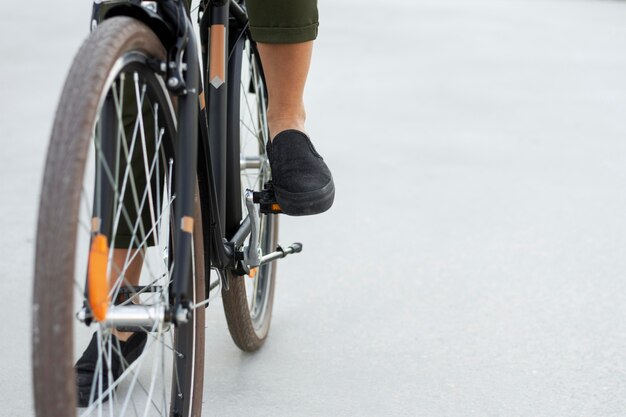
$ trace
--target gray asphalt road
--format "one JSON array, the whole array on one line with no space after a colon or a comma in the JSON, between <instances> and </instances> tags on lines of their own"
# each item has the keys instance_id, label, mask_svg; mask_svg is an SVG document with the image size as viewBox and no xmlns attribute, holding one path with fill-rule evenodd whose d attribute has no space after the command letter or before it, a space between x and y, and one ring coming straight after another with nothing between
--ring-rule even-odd
<instances>
[{"instance_id":1,"label":"gray asphalt road","mask_svg":"<svg viewBox=\"0 0 626 417\"><path fill-rule=\"evenodd\" d=\"M337 200L332 212L312 219L283 219L283 242L304 241L305 253L282 262L271 338L259 354L240 353L230 341L219 305L208 312L205 415L318 416L626 416L626 212L626 53L626 3L617 1L497 0L393 0L386 2L345 0L321 3L322 25L308 90L309 130L336 176ZM5 321L5 335L0 343L0 406L5 416L32 416L29 350L29 309L37 199L47 138L60 88L72 56L87 31L88 1L4 2L0 5L0 224L1 316Z\"/></svg>"}]
</instances>

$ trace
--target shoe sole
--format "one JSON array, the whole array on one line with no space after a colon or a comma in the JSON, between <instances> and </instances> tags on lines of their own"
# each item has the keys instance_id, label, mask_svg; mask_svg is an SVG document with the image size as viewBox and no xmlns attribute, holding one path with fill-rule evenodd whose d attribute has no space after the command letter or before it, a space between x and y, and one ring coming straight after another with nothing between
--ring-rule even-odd
<instances>
[{"instance_id":1,"label":"shoe sole","mask_svg":"<svg viewBox=\"0 0 626 417\"><path fill-rule=\"evenodd\" d=\"M334 201L335 189L332 179L327 185L320 189L302 193L294 193L286 191L274 185L274 193L277 201L283 213L292 216L302 216L319 214L328 210L332 205Z\"/></svg>"}]
</instances>

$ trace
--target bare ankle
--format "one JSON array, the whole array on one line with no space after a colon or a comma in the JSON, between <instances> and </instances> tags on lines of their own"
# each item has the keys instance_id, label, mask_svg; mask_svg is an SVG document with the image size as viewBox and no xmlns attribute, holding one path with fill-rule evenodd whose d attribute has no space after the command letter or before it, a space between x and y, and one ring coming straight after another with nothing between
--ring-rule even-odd
<instances>
[{"instance_id":1,"label":"bare ankle","mask_svg":"<svg viewBox=\"0 0 626 417\"><path fill-rule=\"evenodd\" d=\"M273 112L271 108L268 111L268 117L267 117L271 141L279 133L286 130L293 129L304 132L305 128L306 114L303 107L297 111L279 111Z\"/></svg>"}]
</instances>

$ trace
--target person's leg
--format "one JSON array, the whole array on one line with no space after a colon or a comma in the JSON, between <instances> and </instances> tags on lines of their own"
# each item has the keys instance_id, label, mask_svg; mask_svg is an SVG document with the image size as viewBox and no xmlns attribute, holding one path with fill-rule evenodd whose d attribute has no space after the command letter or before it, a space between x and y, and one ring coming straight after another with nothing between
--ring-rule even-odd
<instances>
[{"instance_id":1,"label":"person's leg","mask_svg":"<svg viewBox=\"0 0 626 417\"><path fill-rule=\"evenodd\" d=\"M306 117L303 99L303 94L311 60L313 41L317 36L318 26L317 0L246 0L251 30L253 38L257 43L266 79L269 97L268 120L271 139L284 130L293 129L303 131Z\"/></svg>"},{"instance_id":2,"label":"person's leg","mask_svg":"<svg viewBox=\"0 0 626 417\"><path fill-rule=\"evenodd\" d=\"M313 41L282 44L257 43L262 62L269 95L268 120L270 135L272 139L280 132L290 129L294 129L304 132L306 115L303 98L304 89L310 65L313 46Z\"/></svg>"},{"instance_id":3,"label":"person's leg","mask_svg":"<svg viewBox=\"0 0 626 417\"><path fill-rule=\"evenodd\" d=\"M303 94L311 60L313 41L317 36L318 23L317 0L246 0L252 37L257 44L266 80L268 95L268 120L270 135L267 151L272 173L272 185L276 199L285 215L309 215L322 213L330 208L334 199L334 184L330 171L304 131L306 115L303 99Z\"/></svg>"}]
</instances>

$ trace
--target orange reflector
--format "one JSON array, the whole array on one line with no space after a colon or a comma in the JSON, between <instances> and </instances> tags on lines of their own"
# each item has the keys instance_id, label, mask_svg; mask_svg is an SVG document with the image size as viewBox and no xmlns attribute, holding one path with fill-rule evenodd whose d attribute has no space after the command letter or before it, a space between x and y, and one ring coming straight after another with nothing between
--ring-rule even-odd
<instances>
[{"instance_id":1,"label":"orange reflector","mask_svg":"<svg viewBox=\"0 0 626 417\"><path fill-rule=\"evenodd\" d=\"M95 320L102 321L105 319L107 310L109 303L109 286L107 277L108 259L108 254L109 250L106 236L102 234L96 234L93 238L89 255L88 272L88 298Z\"/></svg>"},{"instance_id":2,"label":"orange reflector","mask_svg":"<svg viewBox=\"0 0 626 417\"><path fill-rule=\"evenodd\" d=\"M271 207L271 210L274 211L282 211L280 206L278 205L280 204L274 203L273 203Z\"/></svg>"},{"instance_id":3,"label":"orange reflector","mask_svg":"<svg viewBox=\"0 0 626 417\"><path fill-rule=\"evenodd\" d=\"M256 274L258 270L258 267L256 267L251 269L248 275L251 278L255 278Z\"/></svg>"}]
</instances>

